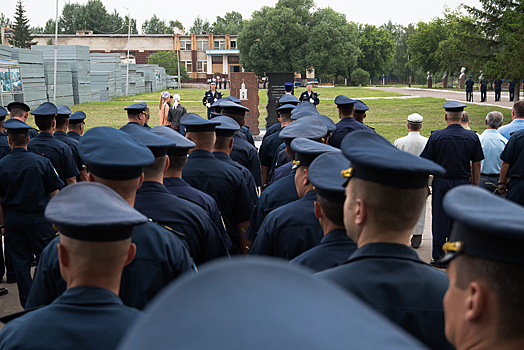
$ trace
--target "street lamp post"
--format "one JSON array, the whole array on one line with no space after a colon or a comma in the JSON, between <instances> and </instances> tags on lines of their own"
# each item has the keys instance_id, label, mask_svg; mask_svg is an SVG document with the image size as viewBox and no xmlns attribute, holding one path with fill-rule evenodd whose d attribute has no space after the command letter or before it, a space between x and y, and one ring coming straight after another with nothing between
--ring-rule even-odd
<instances>
[{"instance_id":1,"label":"street lamp post","mask_svg":"<svg viewBox=\"0 0 524 350\"><path fill-rule=\"evenodd\" d=\"M54 56L54 76L53 97L53 102L56 106L56 100L57 80L57 51L58 45L57 41L58 27L58 0L56 0L56 11L55 30L55 34L54 51L55 49Z\"/></svg>"},{"instance_id":2,"label":"street lamp post","mask_svg":"<svg viewBox=\"0 0 524 350\"><path fill-rule=\"evenodd\" d=\"M130 44L130 20L131 22L130 13L130 9L124 6L124 8L128 10L128 34L127 53L127 58L126 81L126 96L130 95L129 94L129 64Z\"/></svg>"}]
</instances>

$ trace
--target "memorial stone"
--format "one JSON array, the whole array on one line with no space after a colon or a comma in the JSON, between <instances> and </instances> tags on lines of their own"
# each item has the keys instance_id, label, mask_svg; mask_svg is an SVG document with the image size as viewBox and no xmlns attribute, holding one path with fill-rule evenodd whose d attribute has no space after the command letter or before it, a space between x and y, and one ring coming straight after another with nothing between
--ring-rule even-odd
<instances>
[{"instance_id":1,"label":"memorial stone","mask_svg":"<svg viewBox=\"0 0 524 350\"><path fill-rule=\"evenodd\" d=\"M465 83L465 79L466 73L465 75L466 69L467 68L463 67L461 69L461 73L459 77L459 89L462 90L464 89Z\"/></svg>"},{"instance_id":2,"label":"memorial stone","mask_svg":"<svg viewBox=\"0 0 524 350\"><path fill-rule=\"evenodd\" d=\"M427 79L427 88L432 88L432 77L430 71L428 71L427 74L428 74Z\"/></svg>"},{"instance_id":3,"label":"memorial stone","mask_svg":"<svg viewBox=\"0 0 524 350\"><path fill-rule=\"evenodd\" d=\"M258 86L258 80L256 76L253 72L246 72L242 73L238 72L232 72L230 79L230 95L236 97L240 100L242 105L250 109L250 111L245 114L245 121L250 130L253 135L259 135L260 132L258 127L260 114L258 108L259 103Z\"/></svg>"},{"instance_id":4,"label":"memorial stone","mask_svg":"<svg viewBox=\"0 0 524 350\"><path fill-rule=\"evenodd\" d=\"M266 106L267 113L266 122L266 128L278 123L278 115L276 109L278 106L278 101L282 95L284 95L285 91L284 82L294 82L294 72L274 72L272 73L266 73L268 80L268 85L267 92L268 102Z\"/></svg>"}]
</instances>

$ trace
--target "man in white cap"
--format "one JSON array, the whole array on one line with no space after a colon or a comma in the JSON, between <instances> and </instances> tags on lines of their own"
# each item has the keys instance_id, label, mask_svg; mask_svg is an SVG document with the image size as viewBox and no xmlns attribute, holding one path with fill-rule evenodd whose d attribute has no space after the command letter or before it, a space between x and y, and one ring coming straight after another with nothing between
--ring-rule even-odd
<instances>
[{"instance_id":1,"label":"man in white cap","mask_svg":"<svg viewBox=\"0 0 524 350\"><path fill-rule=\"evenodd\" d=\"M414 155L419 156L425 147L428 139L420 134L420 130L422 126L423 117L419 113L415 113L408 116L407 121L408 135L395 140L394 145L399 149L405 151ZM420 246L422 240L422 236L425 224L425 206L419 219L413 229L412 234L411 243L412 247L416 249Z\"/></svg>"}]
</instances>

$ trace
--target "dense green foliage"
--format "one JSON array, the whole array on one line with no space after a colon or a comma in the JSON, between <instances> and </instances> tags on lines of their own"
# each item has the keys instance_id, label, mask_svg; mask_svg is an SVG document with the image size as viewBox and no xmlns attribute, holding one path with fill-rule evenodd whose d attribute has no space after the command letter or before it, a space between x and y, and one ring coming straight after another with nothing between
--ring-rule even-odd
<instances>
[{"instance_id":1,"label":"dense green foliage","mask_svg":"<svg viewBox=\"0 0 524 350\"><path fill-rule=\"evenodd\" d=\"M33 42L33 38L29 24L29 19L26 17L24 8L21 0L18 0L15 13L13 26L14 34L8 39L9 43L15 47L22 48L29 48L37 42Z\"/></svg>"}]
</instances>

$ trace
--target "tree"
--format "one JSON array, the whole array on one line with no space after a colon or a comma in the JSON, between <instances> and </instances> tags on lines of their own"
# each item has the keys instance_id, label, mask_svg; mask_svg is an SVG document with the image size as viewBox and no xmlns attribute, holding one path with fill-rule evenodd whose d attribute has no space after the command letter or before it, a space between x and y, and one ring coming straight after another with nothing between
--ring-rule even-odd
<instances>
[{"instance_id":1,"label":"tree","mask_svg":"<svg viewBox=\"0 0 524 350\"><path fill-rule=\"evenodd\" d=\"M77 3L67 2L62 9L62 13L58 21L59 33L70 34L75 34L77 29L78 31L82 25L83 26L86 24L82 23L82 6Z\"/></svg>"},{"instance_id":2,"label":"tree","mask_svg":"<svg viewBox=\"0 0 524 350\"><path fill-rule=\"evenodd\" d=\"M437 54L440 42L447 39L447 31L443 19L439 18L435 18L429 23L419 22L415 31L408 39L408 47L411 58L414 63L419 66L425 71L435 72L442 68Z\"/></svg>"},{"instance_id":3,"label":"tree","mask_svg":"<svg viewBox=\"0 0 524 350\"><path fill-rule=\"evenodd\" d=\"M191 34L195 34L199 35L204 32L212 32L212 28L208 20L206 19L201 18L199 14L194 20L192 25L189 30L190 35Z\"/></svg>"},{"instance_id":4,"label":"tree","mask_svg":"<svg viewBox=\"0 0 524 350\"><path fill-rule=\"evenodd\" d=\"M46 23L45 28L44 26L43 33L46 34L54 34L55 32L55 21L51 19L49 19Z\"/></svg>"},{"instance_id":5,"label":"tree","mask_svg":"<svg viewBox=\"0 0 524 350\"><path fill-rule=\"evenodd\" d=\"M237 12L233 11L227 13L223 18L218 15L216 20L212 26L212 33L216 35L223 34L238 35L242 29L243 23L242 15Z\"/></svg>"},{"instance_id":6,"label":"tree","mask_svg":"<svg viewBox=\"0 0 524 350\"><path fill-rule=\"evenodd\" d=\"M31 48L31 45L36 45L36 42L33 42L33 37L29 25L29 19L27 19L23 5L21 0L18 0L16 8L14 25L13 28L14 31L12 35L9 40L9 43L15 47L24 48Z\"/></svg>"},{"instance_id":7,"label":"tree","mask_svg":"<svg viewBox=\"0 0 524 350\"><path fill-rule=\"evenodd\" d=\"M410 59L410 55L407 42L410 36L415 32L415 28L414 24L410 24L406 27L398 24L393 24L390 20L388 23L381 26L380 28L388 30L391 34L392 38L395 43L396 47L392 64L390 70L394 76L404 82L408 81L409 77L413 77L418 68Z\"/></svg>"},{"instance_id":8,"label":"tree","mask_svg":"<svg viewBox=\"0 0 524 350\"><path fill-rule=\"evenodd\" d=\"M360 25L360 49L362 52L357 66L370 73L371 77L377 77L383 74L388 74L392 64L394 56L395 43L392 38L391 33L385 29L380 29L373 25Z\"/></svg>"},{"instance_id":9,"label":"tree","mask_svg":"<svg viewBox=\"0 0 524 350\"><path fill-rule=\"evenodd\" d=\"M311 15L310 11L314 5L313 0L279 0L274 8L265 6L253 13L250 20L244 22L242 31L237 40L237 45L240 52L241 63L246 71L252 71L261 76L265 72L282 71L300 72L305 78L306 70L311 68L311 64L307 59L307 44L309 37Z\"/></svg>"},{"instance_id":10,"label":"tree","mask_svg":"<svg viewBox=\"0 0 524 350\"><path fill-rule=\"evenodd\" d=\"M358 69L353 70L351 74L351 82L358 85L363 85L369 82L370 77L369 73L360 68L356 68Z\"/></svg>"},{"instance_id":11,"label":"tree","mask_svg":"<svg viewBox=\"0 0 524 350\"><path fill-rule=\"evenodd\" d=\"M173 33L171 28L167 26L166 21L162 20L155 15L154 15L148 20L144 21L143 25L142 26L142 33L145 34L168 34Z\"/></svg>"},{"instance_id":12,"label":"tree","mask_svg":"<svg viewBox=\"0 0 524 350\"><path fill-rule=\"evenodd\" d=\"M474 20L471 25L482 30L466 37L473 49L470 54L473 58L476 67L482 69L487 76L494 78L502 77L519 81L524 77L524 64L522 60L524 49L522 45L524 38L524 2L515 0L480 0L483 9L478 9L474 7L465 6L466 10L473 16ZM519 99L520 84L516 84L515 91L515 99Z\"/></svg>"},{"instance_id":13,"label":"tree","mask_svg":"<svg viewBox=\"0 0 524 350\"><path fill-rule=\"evenodd\" d=\"M315 73L318 77L322 77L326 75L341 75L345 78L348 78L348 68L355 67L361 52L359 48L358 31L358 27L356 24L347 22L345 15L339 13L328 7L329 8L320 9L312 14L307 44L305 48L307 52L306 58L311 67L314 67Z\"/></svg>"},{"instance_id":14,"label":"tree","mask_svg":"<svg viewBox=\"0 0 524 350\"><path fill-rule=\"evenodd\" d=\"M0 13L0 27L5 27L10 24L10 19L2 13Z\"/></svg>"},{"instance_id":15,"label":"tree","mask_svg":"<svg viewBox=\"0 0 524 350\"><path fill-rule=\"evenodd\" d=\"M185 29L182 23L178 20L170 20L169 23L169 27L172 28L177 27L182 30L186 30Z\"/></svg>"},{"instance_id":16,"label":"tree","mask_svg":"<svg viewBox=\"0 0 524 350\"><path fill-rule=\"evenodd\" d=\"M154 53L148 57L148 64L157 64L160 66L165 68L168 75L178 75L178 59L177 54L173 51L159 51ZM189 80L189 75L188 75L184 65L180 65L180 75L182 80Z\"/></svg>"}]
</instances>

